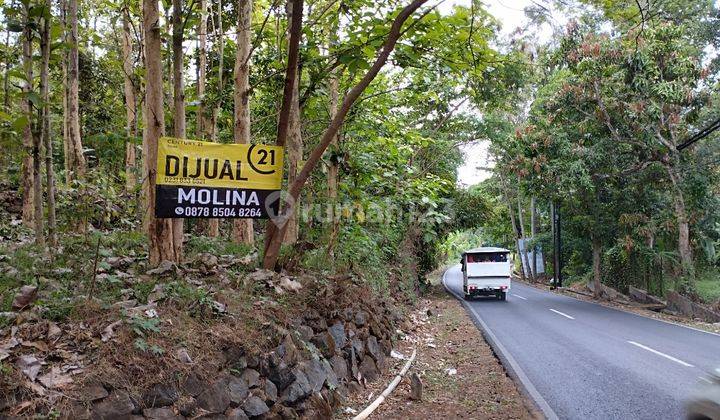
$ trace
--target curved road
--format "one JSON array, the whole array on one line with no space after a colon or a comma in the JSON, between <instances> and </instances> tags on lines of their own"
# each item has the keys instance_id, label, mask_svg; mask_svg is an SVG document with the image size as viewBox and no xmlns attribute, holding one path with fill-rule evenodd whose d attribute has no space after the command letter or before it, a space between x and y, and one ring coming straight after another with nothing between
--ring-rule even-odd
<instances>
[{"instance_id":1,"label":"curved road","mask_svg":"<svg viewBox=\"0 0 720 420\"><path fill-rule=\"evenodd\" d=\"M720 336L689 328L656 320L559 295L514 282L506 302L482 297L465 303L469 312L496 350L506 367L518 377L547 417L566 419L680 419L684 417L683 400L705 373L720 366ZM457 298L462 299L462 275L459 265L449 269L444 276L445 285Z\"/></svg>"}]
</instances>

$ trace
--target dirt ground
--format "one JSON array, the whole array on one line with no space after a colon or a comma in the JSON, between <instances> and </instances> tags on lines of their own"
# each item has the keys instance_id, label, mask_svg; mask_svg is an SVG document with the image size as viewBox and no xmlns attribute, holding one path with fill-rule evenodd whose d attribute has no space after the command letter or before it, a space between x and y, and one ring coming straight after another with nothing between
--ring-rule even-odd
<instances>
[{"instance_id":1,"label":"dirt ground","mask_svg":"<svg viewBox=\"0 0 720 420\"><path fill-rule=\"evenodd\" d=\"M436 285L431 293L418 303L408 322L401 327L406 336L396 344L396 348L405 358L409 358L414 347L417 351L417 357L407 375L385 402L372 414L371 419L453 419L460 418L483 419L525 419L542 418L508 375L459 302L444 291L441 285ZM361 411L383 392L406 361L396 358L390 358L391 369L383 377L354 396L336 418L349 418ZM422 401L411 401L410 375L414 372L418 374L423 384Z\"/></svg>"}]
</instances>

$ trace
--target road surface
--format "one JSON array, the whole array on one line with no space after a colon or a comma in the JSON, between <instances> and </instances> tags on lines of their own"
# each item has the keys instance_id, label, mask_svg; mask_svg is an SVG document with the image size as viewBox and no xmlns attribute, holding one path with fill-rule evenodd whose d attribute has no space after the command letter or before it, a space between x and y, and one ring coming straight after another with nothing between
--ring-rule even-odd
<instances>
[{"instance_id":1,"label":"road surface","mask_svg":"<svg viewBox=\"0 0 720 420\"><path fill-rule=\"evenodd\" d=\"M514 282L505 303L491 298L478 298L468 302L466 307L475 321L486 333L506 367L515 374L548 417L566 419L683 419L683 400L705 373L720 366L720 336L652 319L563 296ZM458 265L448 270L444 277L445 286L460 299L462 295L462 274Z\"/></svg>"}]
</instances>

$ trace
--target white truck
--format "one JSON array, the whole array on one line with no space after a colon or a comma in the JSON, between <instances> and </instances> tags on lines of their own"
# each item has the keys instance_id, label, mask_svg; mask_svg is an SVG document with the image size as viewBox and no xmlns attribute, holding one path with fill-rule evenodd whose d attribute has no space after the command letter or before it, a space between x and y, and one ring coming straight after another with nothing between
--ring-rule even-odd
<instances>
[{"instance_id":1,"label":"white truck","mask_svg":"<svg viewBox=\"0 0 720 420\"><path fill-rule=\"evenodd\" d=\"M494 295L500 300L505 301L511 286L511 276L512 264L509 258L510 251L504 248L490 247L482 247L465 251L462 255L461 259L463 278L463 289L465 299L470 299L476 296L489 296Z\"/></svg>"}]
</instances>

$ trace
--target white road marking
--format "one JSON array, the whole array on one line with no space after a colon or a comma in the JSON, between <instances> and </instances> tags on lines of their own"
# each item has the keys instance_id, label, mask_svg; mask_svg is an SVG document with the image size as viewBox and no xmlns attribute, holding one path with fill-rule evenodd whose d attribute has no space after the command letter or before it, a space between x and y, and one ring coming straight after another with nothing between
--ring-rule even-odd
<instances>
[{"instance_id":1,"label":"white road marking","mask_svg":"<svg viewBox=\"0 0 720 420\"><path fill-rule=\"evenodd\" d=\"M699 380L700 378L700 380L709 384L712 384L712 381L707 378L703 377L698 377Z\"/></svg>"},{"instance_id":2,"label":"white road marking","mask_svg":"<svg viewBox=\"0 0 720 420\"><path fill-rule=\"evenodd\" d=\"M660 356L664 357L677 363L687 367L694 367L693 365L688 363L666 354L646 346L633 341L629 341L627 342L631 344L648 351Z\"/></svg>"},{"instance_id":3,"label":"white road marking","mask_svg":"<svg viewBox=\"0 0 720 420\"><path fill-rule=\"evenodd\" d=\"M516 294L512 294L512 296L514 296L523 300L527 300L528 299L524 297Z\"/></svg>"},{"instance_id":4,"label":"white road marking","mask_svg":"<svg viewBox=\"0 0 720 420\"><path fill-rule=\"evenodd\" d=\"M554 309L550 309L550 311L551 311L569 319L570 319L574 320L575 318L562 312L558 311Z\"/></svg>"}]
</instances>

